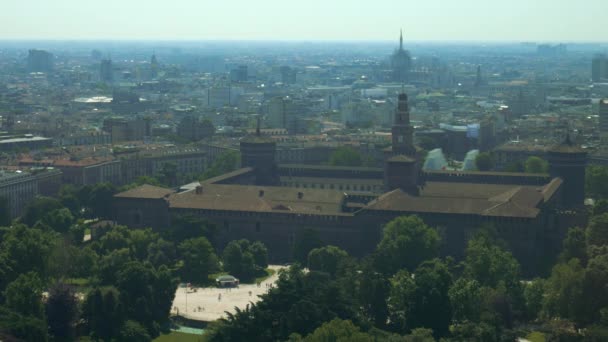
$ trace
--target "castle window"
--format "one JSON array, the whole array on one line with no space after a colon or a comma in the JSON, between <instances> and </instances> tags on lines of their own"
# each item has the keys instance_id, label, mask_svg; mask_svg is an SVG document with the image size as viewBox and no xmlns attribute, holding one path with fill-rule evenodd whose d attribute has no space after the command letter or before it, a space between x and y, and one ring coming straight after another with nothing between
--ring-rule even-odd
<instances>
[{"instance_id":1,"label":"castle window","mask_svg":"<svg viewBox=\"0 0 608 342\"><path fill-rule=\"evenodd\" d=\"M230 230L229 221L228 223L227 219L225 222L224 220L224 228L228 233Z\"/></svg>"},{"instance_id":2,"label":"castle window","mask_svg":"<svg viewBox=\"0 0 608 342\"><path fill-rule=\"evenodd\" d=\"M259 233L260 231L261 233L261 226L260 222L256 222L255 227L255 231Z\"/></svg>"}]
</instances>

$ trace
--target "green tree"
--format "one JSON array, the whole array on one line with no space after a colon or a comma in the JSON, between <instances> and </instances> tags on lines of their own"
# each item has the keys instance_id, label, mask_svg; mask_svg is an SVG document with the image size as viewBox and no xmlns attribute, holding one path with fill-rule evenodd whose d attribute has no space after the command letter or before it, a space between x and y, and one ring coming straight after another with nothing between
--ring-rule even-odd
<instances>
[{"instance_id":1,"label":"green tree","mask_svg":"<svg viewBox=\"0 0 608 342\"><path fill-rule=\"evenodd\" d=\"M538 174L547 173L548 171L548 163L544 160L540 158L535 156L530 156L525 162L525 172L528 173Z\"/></svg>"},{"instance_id":2,"label":"green tree","mask_svg":"<svg viewBox=\"0 0 608 342\"><path fill-rule=\"evenodd\" d=\"M530 320L534 320L538 318L541 312L543 303L543 298L545 293L545 289L546 285L544 279L536 278L531 281L525 285L524 290L524 294L526 309L526 317Z\"/></svg>"},{"instance_id":3,"label":"green tree","mask_svg":"<svg viewBox=\"0 0 608 342\"><path fill-rule=\"evenodd\" d=\"M608 212L591 218L587 228L587 245L589 246L594 245L599 246L608 245Z\"/></svg>"},{"instance_id":4,"label":"green tree","mask_svg":"<svg viewBox=\"0 0 608 342\"><path fill-rule=\"evenodd\" d=\"M311 250L308 256L308 268L311 270L326 272L334 276L338 270L338 266L348 258L348 253L341 249L335 246L323 246L325 247L317 248Z\"/></svg>"},{"instance_id":5,"label":"green tree","mask_svg":"<svg viewBox=\"0 0 608 342\"><path fill-rule=\"evenodd\" d=\"M108 341L119 336L119 331L124 319L125 312L119 299L119 292L113 287L102 289L97 288L89 292L83 304L83 318L90 333L94 339L99 339Z\"/></svg>"},{"instance_id":6,"label":"green tree","mask_svg":"<svg viewBox=\"0 0 608 342\"><path fill-rule=\"evenodd\" d=\"M69 341L73 339L75 335L75 325L78 314L78 304L75 294L71 288L64 284L58 284L53 286L49 292L49 297L46 303L46 313L49 333L55 341Z\"/></svg>"},{"instance_id":7,"label":"green tree","mask_svg":"<svg viewBox=\"0 0 608 342\"><path fill-rule=\"evenodd\" d=\"M482 301L481 285L476 280L464 278L460 278L453 284L448 293L453 311L453 320L460 323L468 321L475 322L479 322L481 315L481 309L480 304Z\"/></svg>"},{"instance_id":8,"label":"green tree","mask_svg":"<svg viewBox=\"0 0 608 342\"><path fill-rule=\"evenodd\" d=\"M369 320L373 322L376 327L383 328L385 327L389 313L387 301L389 297L390 283L384 274L376 271L372 262L364 261L361 267L361 272L357 272L356 282L357 286L357 298L363 315ZM348 285L352 286L350 282Z\"/></svg>"},{"instance_id":9,"label":"green tree","mask_svg":"<svg viewBox=\"0 0 608 342\"><path fill-rule=\"evenodd\" d=\"M404 337L404 342L435 342L435 340L433 336L433 330L424 328L415 328L417 329L413 329L411 333L405 336Z\"/></svg>"},{"instance_id":10,"label":"green tree","mask_svg":"<svg viewBox=\"0 0 608 342\"><path fill-rule=\"evenodd\" d=\"M46 322L42 319L37 318L30 316L24 316L12 311L5 307L0 306L0 337L4 338L6 337L6 341L14 341L12 340L21 341L29 341L44 342L48 340L47 327ZM2 335L7 334L15 338L12 339Z\"/></svg>"},{"instance_id":11,"label":"green tree","mask_svg":"<svg viewBox=\"0 0 608 342\"><path fill-rule=\"evenodd\" d=\"M448 332L449 326L452 316L452 310L448 293L449 290L452 285L452 276L448 269L447 265L438 259L434 259L422 263L416 270L414 274L415 292L411 304L411 315L409 318L409 325L413 328L431 328L437 336L445 336Z\"/></svg>"},{"instance_id":12,"label":"green tree","mask_svg":"<svg viewBox=\"0 0 608 342\"><path fill-rule=\"evenodd\" d=\"M87 203L90 210L92 216L96 218L103 218L107 219L111 218L112 211L113 195L117 192L117 188L111 183L98 183L91 189Z\"/></svg>"},{"instance_id":13,"label":"green tree","mask_svg":"<svg viewBox=\"0 0 608 342\"><path fill-rule=\"evenodd\" d=\"M148 342L152 340L151 336L148 332L142 325L137 322L132 320L129 320L125 322L120 331L120 336L119 340L121 341L144 342Z\"/></svg>"},{"instance_id":14,"label":"green tree","mask_svg":"<svg viewBox=\"0 0 608 342\"><path fill-rule=\"evenodd\" d=\"M403 269L413 270L422 262L433 258L437 256L441 239L437 231L429 227L417 216L403 216L395 219L388 223L384 228L383 233L383 237L377 248L377 265L378 269L383 270L388 274L394 273L398 270Z\"/></svg>"},{"instance_id":15,"label":"green tree","mask_svg":"<svg viewBox=\"0 0 608 342\"><path fill-rule=\"evenodd\" d=\"M100 280L102 284L115 284L116 278L117 273L124 265L132 260L130 255L130 251L126 248L113 250L109 253L101 258L98 263L99 267L99 274Z\"/></svg>"},{"instance_id":16,"label":"green tree","mask_svg":"<svg viewBox=\"0 0 608 342\"><path fill-rule=\"evenodd\" d=\"M256 241L250 245L249 250L253 257L256 266L261 269L266 269L268 266L268 250L264 244L260 241Z\"/></svg>"},{"instance_id":17,"label":"green tree","mask_svg":"<svg viewBox=\"0 0 608 342\"><path fill-rule=\"evenodd\" d=\"M363 159L361 155L358 151L351 147L347 146L339 147L330 155L329 164L333 166L363 166Z\"/></svg>"},{"instance_id":18,"label":"green tree","mask_svg":"<svg viewBox=\"0 0 608 342\"><path fill-rule=\"evenodd\" d=\"M601 309L608 310L608 254L604 254L590 259L585 273L583 293L584 303L585 307L584 312L585 316L583 321L588 324L600 322L602 317L601 313Z\"/></svg>"},{"instance_id":19,"label":"green tree","mask_svg":"<svg viewBox=\"0 0 608 342\"><path fill-rule=\"evenodd\" d=\"M147 260L152 263L155 267L159 267L161 265L171 265L175 262L177 254L175 245L173 242L167 241L161 238L156 241L152 242L148 247L147 254Z\"/></svg>"},{"instance_id":20,"label":"green tree","mask_svg":"<svg viewBox=\"0 0 608 342\"><path fill-rule=\"evenodd\" d=\"M240 154L236 151L226 151L219 155L213 162L205 171L201 176L201 180L205 180L211 178L233 171L237 169L239 165Z\"/></svg>"},{"instance_id":21,"label":"green tree","mask_svg":"<svg viewBox=\"0 0 608 342\"><path fill-rule=\"evenodd\" d=\"M4 295L6 307L23 316L31 316L40 319L44 319L44 309L42 301L43 283L37 273L33 272L29 272L20 275L5 288Z\"/></svg>"},{"instance_id":22,"label":"green tree","mask_svg":"<svg viewBox=\"0 0 608 342\"><path fill-rule=\"evenodd\" d=\"M413 306L414 296L416 292L416 284L411 274L407 270L403 269L395 274L390 280L390 294L388 298L388 307L390 320L391 324L396 331L403 332L409 331L412 327L409 321L413 311Z\"/></svg>"},{"instance_id":23,"label":"green tree","mask_svg":"<svg viewBox=\"0 0 608 342\"><path fill-rule=\"evenodd\" d=\"M308 260L308 255L312 249L318 248L324 245L317 230L309 229L305 229L297 233L294 245L293 256L294 260L298 262L302 265L306 265Z\"/></svg>"},{"instance_id":24,"label":"green tree","mask_svg":"<svg viewBox=\"0 0 608 342\"><path fill-rule=\"evenodd\" d=\"M514 285L519 283L519 278L520 270L519 265L511 253L496 243L493 239L483 232L479 232L469 241L465 252L464 273L467 277L477 280L482 286L497 287L501 281L508 285Z\"/></svg>"},{"instance_id":25,"label":"green tree","mask_svg":"<svg viewBox=\"0 0 608 342\"><path fill-rule=\"evenodd\" d=\"M608 167L604 166L589 166L586 171L586 175L585 182L586 192L591 195L595 196L599 198L608 198Z\"/></svg>"},{"instance_id":26,"label":"green tree","mask_svg":"<svg viewBox=\"0 0 608 342\"><path fill-rule=\"evenodd\" d=\"M571 259L576 258L585 266L587 262L587 247L586 234L584 230L577 227L568 229L567 235L563 241L563 248L559 258L562 262L567 262Z\"/></svg>"},{"instance_id":27,"label":"green tree","mask_svg":"<svg viewBox=\"0 0 608 342\"><path fill-rule=\"evenodd\" d=\"M601 199L597 200L593 207L592 212L592 216L597 216L606 213L608 213L608 200L606 199Z\"/></svg>"},{"instance_id":28,"label":"green tree","mask_svg":"<svg viewBox=\"0 0 608 342\"><path fill-rule=\"evenodd\" d=\"M483 152L478 154L475 160L475 164L478 171L490 171L494 166L494 160L491 154L490 154L486 152Z\"/></svg>"},{"instance_id":29,"label":"green tree","mask_svg":"<svg viewBox=\"0 0 608 342\"><path fill-rule=\"evenodd\" d=\"M56 210L64 208L59 201L55 199L47 197L37 197L26 206L24 213L21 218L21 222L30 227L34 226L38 221L43 219L49 212Z\"/></svg>"},{"instance_id":30,"label":"green tree","mask_svg":"<svg viewBox=\"0 0 608 342\"><path fill-rule=\"evenodd\" d=\"M208 275L219 269L218 259L214 252L213 248L207 239L203 237L184 240L178 248L180 254L184 262L182 270L183 279L189 279L195 282L202 283L206 283L208 279Z\"/></svg>"},{"instance_id":31,"label":"green tree","mask_svg":"<svg viewBox=\"0 0 608 342\"><path fill-rule=\"evenodd\" d=\"M70 210L73 215L77 217L81 214L81 211L83 204L79 198L78 193L78 189L73 185L68 184L61 187L59 194L59 200L64 207Z\"/></svg>"},{"instance_id":32,"label":"green tree","mask_svg":"<svg viewBox=\"0 0 608 342\"><path fill-rule=\"evenodd\" d=\"M41 278L46 279L47 275L47 262L58 241L56 233L33 228L29 228L21 224L17 224L12 227L5 233L0 242L0 264L6 265L3 268L6 272L0 280L0 288L2 288L9 282L15 279L18 275L32 271L36 272Z\"/></svg>"},{"instance_id":33,"label":"green tree","mask_svg":"<svg viewBox=\"0 0 608 342\"><path fill-rule=\"evenodd\" d=\"M551 275L547 281L546 286L545 295L543 301L543 311L546 317L557 317L569 319L579 322L583 320L584 305L583 298L585 270L580 264L579 259L572 259L568 262L563 264L557 264L553 269Z\"/></svg>"},{"instance_id":34,"label":"green tree","mask_svg":"<svg viewBox=\"0 0 608 342\"><path fill-rule=\"evenodd\" d=\"M57 209L50 212L43 217L41 221L55 231L62 234L65 234L69 232L70 228L74 222L74 218L72 214L69 209L65 208Z\"/></svg>"},{"instance_id":35,"label":"green tree","mask_svg":"<svg viewBox=\"0 0 608 342\"><path fill-rule=\"evenodd\" d=\"M332 341L339 342L372 342L375 340L369 335L363 332L349 320L342 320L337 318L325 323L318 328L314 330L315 331L302 340L308 342Z\"/></svg>"},{"instance_id":36,"label":"green tree","mask_svg":"<svg viewBox=\"0 0 608 342\"><path fill-rule=\"evenodd\" d=\"M223 262L224 270L246 281L252 280L258 270L258 268L255 263L255 259L250 249L251 245L248 240L242 239L244 240L232 241L224 249L222 258Z\"/></svg>"}]
</instances>

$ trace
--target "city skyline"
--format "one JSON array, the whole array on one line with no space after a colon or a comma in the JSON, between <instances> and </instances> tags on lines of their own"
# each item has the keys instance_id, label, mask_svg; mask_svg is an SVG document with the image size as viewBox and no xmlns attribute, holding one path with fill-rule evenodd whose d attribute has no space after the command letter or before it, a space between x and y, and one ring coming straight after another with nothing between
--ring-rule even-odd
<instances>
[{"instance_id":1,"label":"city skyline","mask_svg":"<svg viewBox=\"0 0 608 342\"><path fill-rule=\"evenodd\" d=\"M601 0L583 0L574 5L559 4L546 0L540 0L532 3L521 0L501 3L473 0L449 3L433 0L423 2L382 0L369 4L355 6L343 0L328 3L317 0L308 1L305 7L274 0L259 2L234 1L229 4L179 0L166 5L135 0L127 3L114 0L109 0L94 9L74 0L59 0L51 2L36 0L25 2L7 0L0 16L0 40L174 40L311 41L392 41L399 29L404 28L404 41L557 41L582 42L605 41L600 20L594 20L595 14L605 10L606 5Z\"/></svg>"}]
</instances>

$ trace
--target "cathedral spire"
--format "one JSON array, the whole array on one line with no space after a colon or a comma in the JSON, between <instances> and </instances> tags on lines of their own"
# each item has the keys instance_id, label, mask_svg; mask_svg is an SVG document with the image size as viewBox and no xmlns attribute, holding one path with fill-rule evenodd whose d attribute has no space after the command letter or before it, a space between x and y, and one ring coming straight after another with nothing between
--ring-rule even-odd
<instances>
[{"instance_id":1,"label":"cathedral spire","mask_svg":"<svg viewBox=\"0 0 608 342\"><path fill-rule=\"evenodd\" d=\"M400 45L399 49L402 50L403 50L403 36L402 29L400 29Z\"/></svg>"}]
</instances>

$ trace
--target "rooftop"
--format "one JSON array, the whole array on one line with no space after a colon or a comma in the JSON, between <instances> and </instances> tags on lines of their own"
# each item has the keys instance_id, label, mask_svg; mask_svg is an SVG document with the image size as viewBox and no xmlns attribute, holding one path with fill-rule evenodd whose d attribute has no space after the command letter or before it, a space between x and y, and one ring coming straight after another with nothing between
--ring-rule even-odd
<instances>
[{"instance_id":1,"label":"rooftop","mask_svg":"<svg viewBox=\"0 0 608 342\"><path fill-rule=\"evenodd\" d=\"M300 189L281 187L245 185L232 185L204 184L200 193L195 190L171 195L169 201L171 208L241 211L274 212L307 213L336 215L341 213L341 207L344 197L344 193L340 191L312 189Z\"/></svg>"},{"instance_id":2,"label":"rooftop","mask_svg":"<svg viewBox=\"0 0 608 342\"><path fill-rule=\"evenodd\" d=\"M170 189L144 184L144 185L137 187L115 195L115 197L124 198L137 198L156 199L160 199L175 192Z\"/></svg>"}]
</instances>

